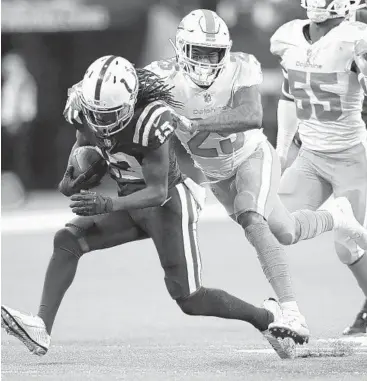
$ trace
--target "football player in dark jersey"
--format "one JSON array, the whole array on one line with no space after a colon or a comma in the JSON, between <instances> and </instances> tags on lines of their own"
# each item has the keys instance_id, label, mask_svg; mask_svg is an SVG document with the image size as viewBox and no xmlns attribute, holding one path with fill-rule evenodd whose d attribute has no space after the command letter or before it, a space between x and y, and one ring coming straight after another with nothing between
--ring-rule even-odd
<instances>
[{"instance_id":1,"label":"football player in dark jersey","mask_svg":"<svg viewBox=\"0 0 367 381\"><path fill-rule=\"evenodd\" d=\"M257 308L221 290L203 287L201 279L201 264L196 229L199 214L204 200L203 189L182 175L177 165L175 154L170 148L169 141L174 129L170 105L174 104L170 91L153 73L145 70L135 70L132 64L123 58L115 56L107 56L96 60L87 70L83 80L71 92L65 113L69 121L78 120L83 123L77 125L77 140L73 149L85 145L95 145L107 162L110 174L117 181L119 197L107 197L93 192L83 191L84 175L74 179L69 167L59 189L66 195L71 196L71 209L78 216L57 232L54 237L54 250L46 274L41 302L37 316L28 315L2 305L2 325L6 331L21 340L32 353L40 356L45 354L49 348L51 331L56 315L65 293L73 281L80 258L86 253L142 239L151 238L156 246L161 264L164 270L164 279L169 293L185 314L218 317L246 321L261 331L282 358L294 357L294 340L277 340L268 332L268 325L276 319L281 319L281 311L277 301L270 299L264 302L264 308ZM67 113L75 112L76 102L80 108L74 116Z\"/></svg>"}]
</instances>

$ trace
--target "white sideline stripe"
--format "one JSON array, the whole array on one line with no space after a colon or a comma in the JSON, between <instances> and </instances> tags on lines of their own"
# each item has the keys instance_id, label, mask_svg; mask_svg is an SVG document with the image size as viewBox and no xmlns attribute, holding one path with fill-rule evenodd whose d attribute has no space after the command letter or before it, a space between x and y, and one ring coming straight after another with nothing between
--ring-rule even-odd
<instances>
[{"instance_id":1,"label":"white sideline stripe","mask_svg":"<svg viewBox=\"0 0 367 381\"><path fill-rule=\"evenodd\" d=\"M315 340L310 344L321 344L330 345L335 342L351 343L356 345L354 354L361 355L367 355L367 335L363 336L349 337L334 339L319 339ZM271 354L275 353L273 349L267 348L263 349L238 349L235 351L239 353L254 354ZM302 351L303 347L297 347L298 350ZM313 348L310 346L311 353ZM304 348L307 349L307 347Z\"/></svg>"},{"instance_id":2,"label":"white sideline stripe","mask_svg":"<svg viewBox=\"0 0 367 381\"><path fill-rule=\"evenodd\" d=\"M16 234L36 232L46 232L55 231L64 226L64 224L74 218L75 214L64 209L54 210L32 211L19 213L3 213L1 219L1 230L2 234ZM221 221L226 220L231 221L222 205L216 204L218 205L207 205L201 213L199 221Z\"/></svg>"},{"instance_id":3,"label":"white sideline stripe","mask_svg":"<svg viewBox=\"0 0 367 381\"><path fill-rule=\"evenodd\" d=\"M350 343L358 345L358 347L366 348L367 350L367 333L366 335L360 336L352 336L348 337L348 336L337 339L318 339L317 342L322 343L328 343L337 342Z\"/></svg>"},{"instance_id":4,"label":"white sideline stripe","mask_svg":"<svg viewBox=\"0 0 367 381\"><path fill-rule=\"evenodd\" d=\"M275 353L274 349L270 349L269 348L265 349L240 349L235 351L239 353L254 354L275 354ZM365 351L357 351L352 354L359 355L367 355L367 352Z\"/></svg>"}]
</instances>

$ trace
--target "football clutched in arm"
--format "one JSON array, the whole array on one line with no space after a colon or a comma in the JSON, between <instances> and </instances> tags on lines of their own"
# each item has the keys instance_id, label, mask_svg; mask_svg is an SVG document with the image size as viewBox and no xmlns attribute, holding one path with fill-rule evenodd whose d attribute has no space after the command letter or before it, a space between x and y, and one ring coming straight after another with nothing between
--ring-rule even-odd
<instances>
[{"instance_id":1,"label":"football clutched in arm","mask_svg":"<svg viewBox=\"0 0 367 381\"><path fill-rule=\"evenodd\" d=\"M87 190L99 185L101 180L106 173L107 169L107 163L94 146L82 146L74 149L73 150L70 156L67 169L62 180L59 185L60 192L67 196L70 196L83 190Z\"/></svg>"}]
</instances>

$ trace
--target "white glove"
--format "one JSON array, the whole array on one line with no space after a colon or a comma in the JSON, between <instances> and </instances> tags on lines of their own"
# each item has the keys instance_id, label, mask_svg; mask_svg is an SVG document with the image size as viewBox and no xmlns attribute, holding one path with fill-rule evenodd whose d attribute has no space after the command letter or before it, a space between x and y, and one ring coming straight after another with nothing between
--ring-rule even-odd
<instances>
[{"instance_id":1,"label":"white glove","mask_svg":"<svg viewBox=\"0 0 367 381\"><path fill-rule=\"evenodd\" d=\"M75 120L81 124L82 122L79 116L79 114L82 110L80 102L80 100L78 92L79 88L80 88L81 82L78 83L71 87L73 88L68 89L68 96L66 104L64 109L63 114L65 118L68 123L73 124Z\"/></svg>"}]
</instances>

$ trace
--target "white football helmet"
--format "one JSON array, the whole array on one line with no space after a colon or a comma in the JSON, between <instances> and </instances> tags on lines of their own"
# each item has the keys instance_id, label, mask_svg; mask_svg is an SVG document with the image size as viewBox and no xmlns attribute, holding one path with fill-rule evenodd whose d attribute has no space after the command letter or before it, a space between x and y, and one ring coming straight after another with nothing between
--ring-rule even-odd
<instances>
[{"instance_id":1,"label":"white football helmet","mask_svg":"<svg viewBox=\"0 0 367 381\"><path fill-rule=\"evenodd\" d=\"M127 126L133 116L139 88L139 81L135 70L132 64L127 60L121 57L111 55L99 58L90 65L84 76L79 92L81 107L84 115L88 123L99 135L106 136L112 135L120 131Z\"/></svg>"},{"instance_id":2,"label":"white football helmet","mask_svg":"<svg viewBox=\"0 0 367 381\"><path fill-rule=\"evenodd\" d=\"M232 43L227 25L214 11L203 9L193 11L182 19L177 29L176 38L176 42L174 46L179 67L188 75L193 82L200 86L211 86L229 59L229 55ZM219 55L218 63L202 62L194 59L192 53L194 47L201 47L218 49Z\"/></svg>"},{"instance_id":3,"label":"white football helmet","mask_svg":"<svg viewBox=\"0 0 367 381\"><path fill-rule=\"evenodd\" d=\"M359 9L366 7L366 4L360 4L362 0L301 0L301 6L307 10L307 16L312 22L319 23L325 22L326 20L336 18L344 18L348 17L354 13Z\"/></svg>"}]
</instances>

